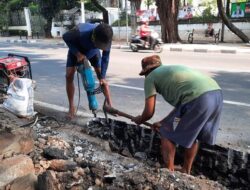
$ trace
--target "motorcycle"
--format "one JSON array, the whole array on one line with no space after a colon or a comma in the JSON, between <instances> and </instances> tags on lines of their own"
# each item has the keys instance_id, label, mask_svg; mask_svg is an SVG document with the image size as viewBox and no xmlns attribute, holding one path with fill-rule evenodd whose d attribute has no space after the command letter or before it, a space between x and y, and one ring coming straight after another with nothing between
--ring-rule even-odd
<instances>
[{"instance_id":1,"label":"motorcycle","mask_svg":"<svg viewBox=\"0 0 250 190\"><path fill-rule=\"evenodd\" d=\"M152 50L157 53L158 53L162 52L163 48L162 46L163 44L162 39L160 38L158 33L154 31L152 31L150 37L150 44L148 45L146 45L145 41L141 39L139 35L133 35L130 41L130 49L134 52L138 52L140 50Z\"/></svg>"}]
</instances>

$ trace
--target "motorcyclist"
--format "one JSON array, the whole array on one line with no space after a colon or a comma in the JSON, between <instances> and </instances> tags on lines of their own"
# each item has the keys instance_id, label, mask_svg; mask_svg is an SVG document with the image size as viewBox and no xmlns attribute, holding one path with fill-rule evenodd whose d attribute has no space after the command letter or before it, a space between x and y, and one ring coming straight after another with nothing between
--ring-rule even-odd
<instances>
[{"instance_id":1,"label":"motorcyclist","mask_svg":"<svg viewBox=\"0 0 250 190\"><path fill-rule=\"evenodd\" d=\"M151 41L150 39L151 31L148 25L149 24L148 20L144 19L142 21L142 25L140 27L139 31L140 39L144 40L144 47L149 48L150 41Z\"/></svg>"}]
</instances>

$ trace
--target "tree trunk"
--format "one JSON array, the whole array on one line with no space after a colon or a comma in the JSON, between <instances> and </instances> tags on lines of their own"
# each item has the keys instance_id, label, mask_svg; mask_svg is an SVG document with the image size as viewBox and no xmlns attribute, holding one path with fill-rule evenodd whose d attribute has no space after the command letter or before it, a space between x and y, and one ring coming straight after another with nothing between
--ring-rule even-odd
<instances>
[{"instance_id":1,"label":"tree trunk","mask_svg":"<svg viewBox=\"0 0 250 190\"><path fill-rule=\"evenodd\" d=\"M235 34L244 42L247 43L249 43L249 38L240 30L229 20L225 13L224 7L222 3L222 0L217 0L217 4L219 12L219 13L224 24Z\"/></svg>"},{"instance_id":2,"label":"tree trunk","mask_svg":"<svg viewBox=\"0 0 250 190\"><path fill-rule=\"evenodd\" d=\"M108 12L104 7L99 4L97 0L91 0L91 1L97 8L98 9L101 11L102 11L103 15L103 21L104 23L109 24L109 21Z\"/></svg>"},{"instance_id":3,"label":"tree trunk","mask_svg":"<svg viewBox=\"0 0 250 190\"><path fill-rule=\"evenodd\" d=\"M177 19L178 13L179 4L179 0L156 0L156 4L158 12L160 19L161 26L162 36L163 41L167 43L175 43L178 41L180 41L180 38L178 34L178 23Z\"/></svg>"},{"instance_id":4,"label":"tree trunk","mask_svg":"<svg viewBox=\"0 0 250 190\"><path fill-rule=\"evenodd\" d=\"M136 32L137 26L137 22L136 11L140 10L141 2L141 0L130 0L131 4L131 30L132 34L135 34Z\"/></svg>"},{"instance_id":5,"label":"tree trunk","mask_svg":"<svg viewBox=\"0 0 250 190\"><path fill-rule=\"evenodd\" d=\"M112 0L110 1L111 7L117 7L117 1L116 0Z\"/></svg>"},{"instance_id":6,"label":"tree trunk","mask_svg":"<svg viewBox=\"0 0 250 190\"><path fill-rule=\"evenodd\" d=\"M230 0L227 0L226 3L226 14L229 18L230 14Z\"/></svg>"},{"instance_id":7,"label":"tree trunk","mask_svg":"<svg viewBox=\"0 0 250 190\"><path fill-rule=\"evenodd\" d=\"M141 2L141 0L130 0L133 1L135 4L136 10L140 10Z\"/></svg>"},{"instance_id":8,"label":"tree trunk","mask_svg":"<svg viewBox=\"0 0 250 190\"><path fill-rule=\"evenodd\" d=\"M53 19L52 18L48 18L47 21L47 22L44 26L45 37L48 38L52 38L51 32L52 22Z\"/></svg>"}]
</instances>

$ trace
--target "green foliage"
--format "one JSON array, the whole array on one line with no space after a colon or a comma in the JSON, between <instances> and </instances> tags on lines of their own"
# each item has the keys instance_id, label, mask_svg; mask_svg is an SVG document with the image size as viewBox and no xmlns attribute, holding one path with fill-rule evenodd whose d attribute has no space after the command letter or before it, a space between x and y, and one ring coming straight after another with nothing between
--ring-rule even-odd
<instances>
[{"instance_id":1,"label":"green foliage","mask_svg":"<svg viewBox=\"0 0 250 190\"><path fill-rule=\"evenodd\" d=\"M52 19L57 16L59 12L64 9L69 9L75 7L80 2L77 0L38 0L38 2L40 10L41 15L44 17L47 22L44 27L46 37L51 37L51 29Z\"/></svg>"},{"instance_id":2,"label":"green foliage","mask_svg":"<svg viewBox=\"0 0 250 190\"><path fill-rule=\"evenodd\" d=\"M96 8L96 5L95 7L93 3L89 1L89 2L84 3L84 6L86 10L91 11L98 12L102 12L100 10Z\"/></svg>"},{"instance_id":3,"label":"green foliage","mask_svg":"<svg viewBox=\"0 0 250 190\"><path fill-rule=\"evenodd\" d=\"M60 10L66 9L70 9L80 4L79 3L77 0L55 0L38 0L38 2L40 9L41 14L47 19L51 19L56 16L55 15L59 13Z\"/></svg>"},{"instance_id":4,"label":"green foliage","mask_svg":"<svg viewBox=\"0 0 250 190\"><path fill-rule=\"evenodd\" d=\"M144 1L147 6L148 9L150 5L153 5L154 1L155 0L144 0Z\"/></svg>"},{"instance_id":5,"label":"green foliage","mask_svg":"<svg viewBox=\"0 0 250 190\"><path fill-rule=\"evenodd\" d=\"M50 30L52 19L60 12L60 10L66 9L70 9L77 6L80 6L79 1L80 0L38 0L34 1L30 0L0 0L0 29L6 27L4 28L8 28L8 24L10 12L13 11L19 10L23 10L23 7L29 7L32 15L36 15L41 14L47 21L47 28L49 32Z\"/></svg>"},{"instance_id":6,"label":"green foliage","mask_svg":"<svg viewBox=\"0 0 250 190\"><path fill-rule=\"evenodd\" d=\"M203 13L201 14L206 17L210 17L213 16L217 9L217 0L203 0L200 5L201 6L205 7L205 9Z\"/></svg>"},{"instance_id":7,"label":"green foliage","mask_svg":"<svg viewBox=\"0 0 250 190\"><path fill-rule=\"evenodd\" d=\"M39 8L40 6L40 11L44 18L47 19L51 19L52 21L52 19L60 10L61 1L47 0L38 0Z\"/></svg>"},{"instance_id":8,"label":"green foliage","mask_svg":"<svg viewBox=\"0 0 250 190\"><path fill-rule=\"evenodd\" d=\"M31 2L28 7L29 7L31 14L34 15L39 14L39 5L33 2Z\"/></svg>"},{"instance_id":9,"label":"green foliage","mask_svg":"<svg viewBox=\"0 0 250 190\"><path fill-rule=\"evenodd\" d=\"M213 7L217 7L217 0L202 0L200 4L200 6L205 6L206 7L210 6Z\"/></svg>"},{"instance_id":10,"label":"green foliage","mask_svg":"<svg viewBox=\"0 0 250 190\"><path fill-rule=\"evenodd\" d=\"M208 18L213 16L213 15L211 11L212 11L212 7L210 6L209 6L203 11L202 15L204 18Z\"/></svg>"},{"instance_id":11,"label":"green foliage","mask_svg":"<svg viewBox=\"0 0 250 190\"><path fill-rule=\"evenodd\" d=\"M27 36L27 31L23 30L10 30L9 33L10 36L21 36L19 35L23 36Z\"/></svg>"},{"instance_id":12,"label":"green foliage","mask_svg":"<svg viewBox=\"0 0 250 190\"><path fill-rule=\"evenodd\" d=\"M190 6L191 5L193 4L193 0L187 0L187 2Z\"/></svg>"},{"instance_id":13,"label":"green foliage","mask_svg":"<svg viewBox=\"0 0 250 190\"><path fill-rule=\"evenodd\" d=\"M196 16L192 17L192 19L186 20L179 20L178 23L181 24L192 24L207 23L215 23L219 22L219 18L213 15L209 16L211 17Z\"/></svg>"},{"instance_id":14,"label":"green foliage","mask_svg":"<svg viewBox=\"0 0 250 190\"><path fill-rule=\"evenodd\" d=\"M10 10L10 5L8 1L7 0L4 0L0 1L0 11L1 9L0 14L0 30L3 30L4 27L8 28L8 21Z\"/></svg>"},{"instance_id":15,"label":"green foliage","mask_svg":"<svg viewBox=\"0 0 250 190\"><path fill-rule=\"evenodd\" d=\"M28 3L32 1L30 0L1 0L0 3L0 28L2 31L4 27L5 28L8 30L9 21L10 15L11 12L14 11L22 9L24 9L22 8L28 6Z\"/></svg>"}]
</instances>

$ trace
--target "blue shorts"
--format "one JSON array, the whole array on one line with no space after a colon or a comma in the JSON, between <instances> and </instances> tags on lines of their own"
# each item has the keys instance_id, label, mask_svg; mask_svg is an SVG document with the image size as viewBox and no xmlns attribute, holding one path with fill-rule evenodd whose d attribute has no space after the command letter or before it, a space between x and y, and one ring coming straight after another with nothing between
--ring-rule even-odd
<instances>
[{"instance_id":1,"label":"blue shorts","mask_svg":"<svg viewBox=\"0 0 250 190\"><path fill-rule=\"evenodd\" d=\"M82 52L88 59L93 67L98 68L102 67L101 66L101 60L100 56L101 58L100 51L98 50L96 51L91 51L91 54L86 53ZM72 67L79 66L80 63L77 63L77 59L76 56L69 51L68 51L66 67Z\"/></svg>"},{"instance_id":2,"label":"blue shorts","mask_svg":"<svg viewBox=\"0 0 250 190\"><path fill-rule=\"evenodd\" d=\"M165 119L161 122L162 126L160 129L161 138L165 138L173 142L186 148L190 148L196 140L212 145L215 144L216 136L219 128L219 124L223 103L223 96L221 90L216 90L214 91L206 92L194 100L185 104L177 106Z\"/></svg>"}]
</instances>

